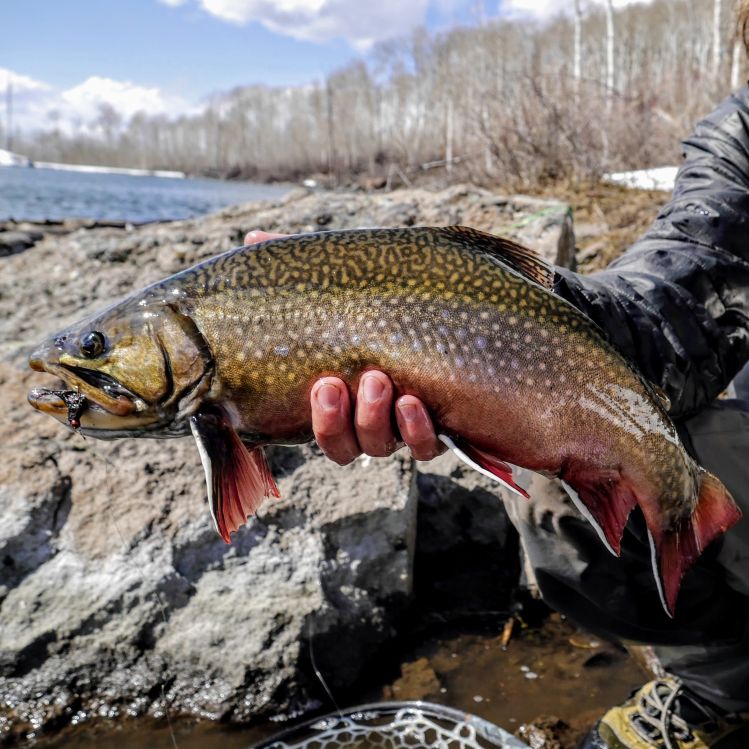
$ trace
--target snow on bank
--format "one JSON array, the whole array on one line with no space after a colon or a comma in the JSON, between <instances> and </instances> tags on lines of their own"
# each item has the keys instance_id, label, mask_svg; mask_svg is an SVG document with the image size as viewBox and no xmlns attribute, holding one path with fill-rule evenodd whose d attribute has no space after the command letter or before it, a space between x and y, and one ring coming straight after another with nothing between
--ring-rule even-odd
<instances>
[{"instance_id":1,"label":"snow on bank","mask_svg":"<svg viewBox=\"0 0 749 749\"><path fill-rule=\"evenodd\" d=\"M0 148L0 167L34 167L48 169L90 173L99 173L120 174L134 176L154 176L164 178L181 179L186 177L185 173L180 171L135 169L102 166L66 164L51 162L33 162L26 157Z\"/></svg>"},{"instance_id":2,"label":"snow on bank","mask_svg":"<svg viewBox=\"0 0 749 749\"><path fill-rule=\"evenodd\" d=\"M120 174L134 176L152 176L165 178L180 179L185 178L186 174L180 171L136 169L111 167L107 166L79 165L36 161L33 165L38 168L90 173L97 173Z\"/></svg>"},{"instance_id":3,"label":"snow on bank","mask_svg":"<svg viewBox=\"0 0 749 749\"><path fill-rule=\"evenodd\" d=\"M25 157L7 150L0 149L0 166L4 166L27 167L31 165L31 163L29 159Z\"/></svg>"},{"instance_id":4,"label":"snow on bank","mask_svg":"<svg viewBox=\"0 0 749 749\"><path fill-rule=\"evenodd\" d=\"M663 167L633 171L612 173L604 175L604 180L616 184L631 188L669 191L673 190L678 167L674 166Z\"/></svg>"}]
</instances>

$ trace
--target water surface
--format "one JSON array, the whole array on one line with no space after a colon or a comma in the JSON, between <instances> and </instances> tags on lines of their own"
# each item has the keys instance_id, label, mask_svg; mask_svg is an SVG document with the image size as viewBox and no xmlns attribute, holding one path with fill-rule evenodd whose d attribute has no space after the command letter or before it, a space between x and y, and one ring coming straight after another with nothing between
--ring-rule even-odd
<instances>
[{"instance_id":1,"label":"water surface","mask_svg":"<svg viewBox=\"0 0 749 749\"><path fill-rule=\"evenodd\" d=\"M91 218L101 220L122 220L138 223L157 220L181 219L212 212L226 206L246 202L280 197L288 191L289 187L243 182L235 182L198 178L173 179L160 177L86 173L46 169L0 167L0 219L33 220L76 218Z\"/></svg>"}]
</instances>

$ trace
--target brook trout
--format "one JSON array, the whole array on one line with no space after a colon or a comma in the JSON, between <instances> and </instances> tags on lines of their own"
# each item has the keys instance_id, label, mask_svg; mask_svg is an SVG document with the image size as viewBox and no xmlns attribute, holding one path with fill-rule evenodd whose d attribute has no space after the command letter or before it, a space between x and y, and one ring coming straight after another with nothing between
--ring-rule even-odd
<instances>
[{"instance_id":1,"label":"brook trout","mask_svg":"<svg viewBox=\"0 0 749 749\"><path fill-rule=\"evenodd\" d=\"M666 612L672 615L683 574L712 540L739 520L740 512L724 486L687 454L658 394L606 340L589 318L552 292L553 269L532 252L509 241L464 227L337 231L288 237L230 251L163 280L54 336L31 356L30 367L62 377L70 391L32 390L30 404L96 438L194 436L206 474L210 510L218 533L227 541L267 496L279 496L263 452L263 444L299 443L312 439L309 395L313 382L322 375L339 375L355 393L362 373L376 367L390 374L397 394L414 394L426 403L443 441L473 467L525 496L512 477L513 464L561 479L573 500L612 553L619 555L625 524L635 505L641 507L649 532L655 577Z\"/></svg>"}]
</instances>

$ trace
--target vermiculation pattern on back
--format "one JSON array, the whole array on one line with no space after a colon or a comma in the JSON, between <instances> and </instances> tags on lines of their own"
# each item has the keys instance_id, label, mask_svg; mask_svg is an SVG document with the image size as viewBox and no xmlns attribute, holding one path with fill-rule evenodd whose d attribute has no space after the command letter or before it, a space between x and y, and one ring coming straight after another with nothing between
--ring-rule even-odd
<instances>
[{"instance_id":1,"label":"vermiculation pattern on back","mask_svg":"<svg viewBox=\"0 0 749 749\"><path fill-rule=\"evenodd\" d=\"M538 323L583 329L590 324L570 307L495 260L495 238L468 230L443 229L367 230L292 237L232 251L174 277L170 282L180 284L219 360L255 361L254 377L270 379L275 387L294 384L321 367L347 375L364 365L405 364L443 373L446 382L456 382L464 369L470 382L484 375L496 381L497 392L512 381L497 374L511 362L499 356L500 343L510 354L533 336ZM519 365L515 380L523 384ZM530 377L523 361L525 383ZM542 338L532 350L539 353Z\"/></svg>"}]
</instances>

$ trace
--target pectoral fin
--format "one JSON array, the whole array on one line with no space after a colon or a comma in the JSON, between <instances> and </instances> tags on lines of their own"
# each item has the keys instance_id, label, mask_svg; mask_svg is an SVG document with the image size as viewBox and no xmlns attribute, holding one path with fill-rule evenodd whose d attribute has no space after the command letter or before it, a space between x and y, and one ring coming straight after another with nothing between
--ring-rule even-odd
<instances>
[{"instance_id":1,"label":"pectoral fin","mask_svg":"<svg viewBox=\"0 0 749 749\"><path fill-rule=\"evenodd\" d=\"M281 497L274 481L262 447L248 449L241 440L234 429L221 412L197 413L190 420L190 427L195 438L206 478L209 508L217 531L226 543L231 543L230 534L238 530L246 521L248 516L254 514L266 497Z\"/></svg>"}]
</instances>

